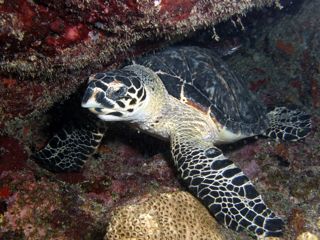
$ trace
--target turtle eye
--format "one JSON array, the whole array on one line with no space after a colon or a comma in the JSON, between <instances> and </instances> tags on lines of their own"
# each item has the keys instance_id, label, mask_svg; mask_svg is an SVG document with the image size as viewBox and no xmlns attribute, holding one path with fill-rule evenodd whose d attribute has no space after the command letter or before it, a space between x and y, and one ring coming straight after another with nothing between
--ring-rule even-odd
<instances>
[{"instance_id":1,"label":"turtle eye","mask_svg":"<svg viewBox=\"0 0 320 240\"><path fill-rule=\"evenodd\" d=\"M127 87L123 86L120 87L116 89L112 88L109 88L107 91L107 97L113 100L118 100L125 97L127 92Z\"/></svg>"}]
</instances>

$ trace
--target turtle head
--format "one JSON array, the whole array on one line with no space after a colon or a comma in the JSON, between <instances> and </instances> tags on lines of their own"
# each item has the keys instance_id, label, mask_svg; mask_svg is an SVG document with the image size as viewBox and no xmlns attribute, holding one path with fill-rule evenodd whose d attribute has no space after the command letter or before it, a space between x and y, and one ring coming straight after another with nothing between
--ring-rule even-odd
<instances>
[{"instance_id":1,"label":"turtle head","mask_svg":"<svg viewBox=\"0 0 320 240\"><path fill-rule=\"evenodd\" d=\"M122 70L111 71L104 73L98 73L89 77L89 82L82 100L82 107L87 108L92 112L98 115L99 118L105 121L119 121L134 120L138 119L147 101L147 93L144 86L138 77L131 72L122 69Z\"/></svg>"}]
</instances>

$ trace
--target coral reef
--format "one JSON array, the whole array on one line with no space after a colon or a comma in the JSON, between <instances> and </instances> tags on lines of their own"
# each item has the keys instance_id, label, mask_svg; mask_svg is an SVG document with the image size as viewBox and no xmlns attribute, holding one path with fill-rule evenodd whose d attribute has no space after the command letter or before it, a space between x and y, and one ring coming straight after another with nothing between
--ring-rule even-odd
<instances>
[{"instance_id":1,"label":"coral reef","mask_svg":"<svg viewBox=\"0 0 320 240\"><path fill-rule=\"evenodd\" d=\"M319 238L315 235L309 232L304 232L306 233L303 233L297 237L297 240L318 240Z\"/></svg>"},{"instance_id":2,"label":"coral reef","mask_svg":"<svg viewBox=\"0 0 320 240\"><path fill-rule=\"evenodd\" d=\"M10 240L27 239L63 239L68 240L103 239L111 210L125 203L132 203L142 198L147 199L151 193L159 192L175 191L179 186L177 179L173 177L172 169L160 153L146 160L143 154L138 151L139 147L130 143L131 141L138 142L146 141L142 135L138 138L131 138L126 130L127 142L120 142L116 139L111 143L104 143L97 153L81 173L54 174L54 175L39 168L35 163L26 161L26 152L15 156L13 150L7 152L20 142L8 141L4 142L4 154L0 160L0 239ZM121 131L116 126L113 131ZM18 154L21 149L17 149Z\"/></svg>"},{"instance_id":3,"label":"coral reef","mask_svg":"<svg viewBox=\"0 0 320 240\"><path fill-rule=\"evenodd\" d=\"M194 197L190 193L180 191L171 193L165 193L149 198L146 202L125 206L115 210L108 226L105 240L126 239L136 239L145 240L149 239L158 240L164 239L171 240L189 240L194 239L209 240L223 240L228 238L223 234L222 227L212 217L204 206Z\"/></svg>"},{"instance_id":4,"label":"coral reef","mask_svg":"<svg viewBox=\"0 0 320 240\"><path fill-rule=\"evenodd\" d=\"M133 56L178 40L191 33L195 35L191 42L219 49L226 42L221 29L225 29L228 40L236 38L235 47L227 43L222 51L228 64L246 81L250 89L267 105L296 105L313 115L313 131L305 141L293 143L279 143L264 139L252 139L225 147L228 157L236 162L252 180L270 207L286 221L284 240L318 239L320 235L319 210L320 128L320 81L319 0L299 1L280 11L261 11L241 20L247 31L242 32L228 23L214 27L222 40L218 45L212 41L212 25L221 19L217 14L231 15L233 7L245 3L245 10L254 5L260 5L261 1L205 1L183 1L189 4L181 6L179 1L172 5L169 1L146 1L144 7L139 6L145 1L50 1L5 0L0 2L0 62L0 239L8 240L31 239L103 239L112 210L120 206L146 202L156 194L184 189L179 182L167 152L168 148L166 144L117 124L111 125L110 130L98 151L79 173L53 174L39 168L30 157L31 152L44 146L49 138L66 120L65 112L74 115L76 96L45 113L41 112L65 98L78 89L90 73L116 67L126 56ZM206 12L212 2L229 3L229 11ZM248 235L223 229L227 240L249 239ZM207 39L203 39L199 31L192 31L207 26ZM156 7L156 18L150 22L145 22ZM197 6L204 2L210 5ZM113 22L118 18L121 22ZM145 10L145 15L139 15ZM66 107L71 102L72 107Z\"/></svg>"},{"instance_id":5,"label":"coral reef","mask_svg":"<svg viewBox=\"0 0 320 240\"><path fill-rule=\"evenodd\" d=\"M320 1L304 1L300 6L292 9L281 17L269 20L271 24L263 28L251 28L250 38L243 38L242 47L238 52L230 56L226 60L236 71L239 76L244 76L249 87L267 106L271 107L279 105L294 106L304 109L312 115L314 128L310 136L306 138L304 142L292 143L279 143L260 139L239 149L237 145L230 155L253 180L257 179L256 185L267 195L266 199L279 214L287 217L288 223L284 239L295 239L302 236L307 231L315 236L320 236L320 229L317 223L319 217L320 197L318 189L319 184L320 148L319 122L320 118L319 93L320 76L319 72L320 60L319 50L320 44L319 37L320 27L318 23L320 21L319 13ZM252 24L259 26L260 22Z\"/></svg>"},{"instance_id":6,"label":"coral reef","mask_svg":"<svg viewBox=\"0 0 320 240\"><path fill-rule=\"evenodd\" d=\"M24 119L32 113L36 115L41 111L48 109L54 103L66 98L83 84L90 73L113 67L127 57L132 56L163 45L171 39L177 39L189 34L200 28L209 27L236 14L244 14L254 6L259 7L272 4L273 0L240 0L232 3L228 0L216 1L156 1L152 0L138 1L122 1L114 0L105 2L96 0L82 1L83 0L53 1L3 0L0 4L0 49L1 53L0 60L0 123L5 130L9 128L5 123L18 117Z\"/></svg>"},{"instance_id":7,"label":"coral reef","mask_svg":"<svg viewBox=\"0 0 320 240\"><path fill-rule=\"evenodd\" d=\"M51 181L47 178L40 178L36 179L33 172L26 170L14 174L12 171L3 172L0 177L2 193L0 199L5 208L0 210L0 215L2 220L0 223L0 238L3 239L67 239L94 239L101 234L101 220L105 218L105 211L102 205L92 201L74 188L66 186L58 182ZM8 189L6 194L3 194L6 188Z\"/></svg>"}]
</instances>

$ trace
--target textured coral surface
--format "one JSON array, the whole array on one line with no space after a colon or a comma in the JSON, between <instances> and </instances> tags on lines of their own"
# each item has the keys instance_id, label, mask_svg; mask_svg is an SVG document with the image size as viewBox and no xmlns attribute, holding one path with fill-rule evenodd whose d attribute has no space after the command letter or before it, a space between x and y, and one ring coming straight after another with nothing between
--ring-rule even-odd
<instances>
[{"instance_id":1,"label":"textured coral surface","mask_svg":"<svg viewBox=\"0 0 320 240\"><path fill-rule=\"evenodd\" d=\"M56 174L50 173L38 167L30 156L31 152L43 147L54 132L73 115L79 100L76 95L61 105L59 101L76 90L91 72L113 67L128 55L134 55L167 43L169 37L175 41L183 35L203 25L209 25L219 19L216 12L209 15L195 8L196 1L186 1L182 8L167 1L161 1L162 5L157 5L160 1L144 2L152 5L138 6L136 1L101 1L95 6L92 1L0 1L0 47L1 51L0 80L0 240L36 239L103 239L113 208L124 205L133 205L151 196L184 188L180 183L171 162L168 144L132 130L121 124L113 124L98 151L80 173ZM311 114L313 119L313 131L304 141L295 143L279 143L266 139L252 139L224 147L225 153L238 164L253 181L269 206L286 221L284 240L317 239L320 235L320 197L319 193L320 151L320 57L319 53L320 45L320 1L312 0L289 5L281 11L266 10L253 13L247 18L241 18L246 31L240 31L241 23L234 18L237 29L229 22L215 27L222 41L216 45L212 39L213 31L198 31L184 42L215 48L224 54L235 53L225 57L225 61L247 82L249 88L268 106L281 105L295 105ZM236 233L222 228L227 240L252 239L245 233ZM156 7L158 15L164 16L161 20L145 25L146 16L153 14ZM46 113L39 113L55 102L59 102ZM148 12L140 16L143 9ZM113 23L114 19L119 19L119 23ZM132 22L141 24L133 27Z\"/></svg>"},{"instance_id":2,"label":"textured coral surface","mask_svg":"<svg viewBox=\"0 0 320 240\"><path fill-rule=\"evenodd\" d=\"M165 193L152 197L147 201L134 205L126 206L115 210L109 224L105 240L126 239L146 239L188 240L192 239L207 240L225 240L226 238L221 229L223 227L215 221L204 206L194 197L190 193L180 191L171 193Z\"/></svg>"}]
</instances>

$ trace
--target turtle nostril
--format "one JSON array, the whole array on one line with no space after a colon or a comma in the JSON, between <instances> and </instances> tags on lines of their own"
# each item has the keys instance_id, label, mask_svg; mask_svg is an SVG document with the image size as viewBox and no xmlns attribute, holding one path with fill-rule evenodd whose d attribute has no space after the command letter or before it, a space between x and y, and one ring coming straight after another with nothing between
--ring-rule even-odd
<instances>
[{"instance_id":1,"label":"turtle nostril","mask_svg":"<svg viewBox=\"0 0 320 240\"><path fill-rule=\"evenodd\" d=\"M98 113L102 113L103 108L94 108L94 110Z\"/></svg>"}]
</instances>

